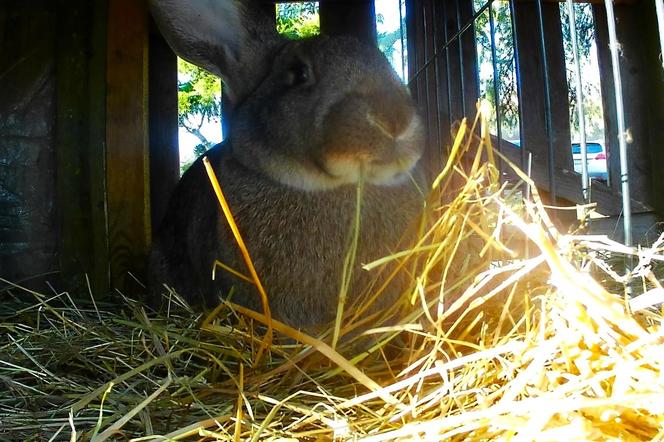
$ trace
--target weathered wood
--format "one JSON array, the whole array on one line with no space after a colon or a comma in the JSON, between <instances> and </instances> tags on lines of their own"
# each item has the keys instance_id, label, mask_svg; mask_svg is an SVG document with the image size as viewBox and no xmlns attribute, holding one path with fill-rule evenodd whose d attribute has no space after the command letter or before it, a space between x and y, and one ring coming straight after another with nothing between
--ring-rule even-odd
<instances>
[{"instance_id":1,"label":"weathered wood","mask_svg":"<svg viewBox=\"0 0 664 442\"><path fill-rule=\"evenodd\" d=\"M422 2L423 24L423 31L425 34L424 60L434 60L420 75L424 75L424 82L427 112L426 111L429 144L426 159L427 163L432 169L434 174L438 172L442 169L443 161L443 152L444 148L440 138L441 134L440 121L443 103L438 100L437 91L443 88L439 81L439 65L434 58L436 49L435 43L437 31L436 8L436 2L433 0L425 0Z\"/></svg>"},{"instance_id":2,"label":"weathered wood","mask_svg":"<svg viewBox=\"0 0 664 442\"><path fill-rule=\"evenodd\" d=\"M58 98L57 105L57 204L59 216L59 254L60 266L67 289L72 290L82 289L86 291L85 274L89 277L92 291L96 296L103 297L109 293L109 277L105 201L105 122L106 0L59 0L57 21L58 31L56 69Z\"/></svg>"},{"instance_id":3,"label":"weathered wood","mask_svg":"<svg viewBox=\"0 0 664 442\"><path fill-rule=\"evenodd\" d=\"M660 179L657 171L664 171L664 70L661 66L662 49L659 43L659 30L657 26L655 6L655 1L643 1L638 4L637 14L643 18L639 28L642 38L642 47L645 72L644 74L645 80L644 85L646 89L645 98L647 126L649 131L648 144L648 155L651 162L652 186L651 203L660 219L664 219L664 179Z\"/></svg>"},{"instance_id":4,"label":"weathered wood","mask_svg":"<svg viewBox=\"0 0 664 442\"><path fill-rule=\"evenodd\" d=\"M0 2L0 77L2 84L0 91L0 276L13 281L28 277L32 278L57 269L57 213L54 205L56 177L55 130L56 86L54 75L54 60L56 33L56 7L51 1L37 0L31 2Z\"/></svg>"},{"instance_id":5,"label":"weathered wood","mask_svg":"<svg viewBox=\"0 0 664 442\"><path fill-rule=\"evenodd\" d=\"M463 92L462 110L461 114L466 117L472 117L476 112L476 105L479 98L479 77L478 73L479 69L477 55L477 47L473 26L463 33L460 38L461 42L460 61L463 72L461 79L464 83L459 85ZM455 0L458 11L458 25L462 26L473 17L473 0Z\"/></svg>"},{"instance_id":6,"label":"weathered wood","mask_svg":"<svg viewBox=\"0 0 664 442\"><path fill-rule=\"evenodd\" d=\"M150 184L151 218L152 226L158 226L165 213L170 197L179 179L178 109L177 57L157 30L152 24L149 42L149 118L150 152Z\"/></svg>"},{"instance_id":7,"label":"weathered wood","mask_svg":"<svg viewBox=\"0 0 664 442\"><path fill-rule=\"evenodd\" d=\"M143 2L132 0L109 0L108 15L107 116L107 179L111 278L114 288L127 289L129 280L127 276L129 271L140 279L144 273L151 229L150 220L148 177L148 96L147 89L148 71L147 49L148 43L148 14Z\"/></svg>"},{"instance_id":8,"label":"weathered wood","mask_svg":"<svg viewBox=\"0 0 664 442\"><path fill-rule=\"evenodd\" d=\"M448 1L432 2L433 16L425 25L436 24L430 31L433 35L433 52L439 52L434 63L435 88L432 92L436 105L432 110L436 115L436 139L432 141L432 147L444 151L451 145L451 128L453 120L452 114L454 107L453 102L455 81L459 74L451 58L455 56L450 53L451 47L444 50L440 49L448 39L448 24L446 19L449 15Z\"/></svg>"},{"instance_id":9,"label":"weathered wood","mask_svg":"<svg viewBox=\"0 0 664 442\"><path fill-rule=\"evenodd\" d=\"M321 33L328 35L341 35L343 34L352 35L361 40L376 44L375 8L373 0L320 0L320 19Z\"/></svg>"},{"instance_id":10,"label":"weathered wood","mask_svg":"<svg viewBox=\"0 0 664 442\"><path fill-rule=\"evenodd\" d=\"M565 170L573 170L573 162L571 149L569 107L567 89L566 70L559 7L558 3L547 3L542 5L542 10L548 66L552 127L552 133L548 135L546 127L546 109L545 84L543 65L544 62L537 15L536 4L531 2L516 2L515 7L516 45L521 84L520 113L522 123L521 146L533 154L533 163L543 165L545 169L549 167L549 139L552 138L554 165L554 169Z\"/></svg>"},{"instance_id":11,"label":"weathered wood","mask_svg":"<svg viewBox=\"0 0 664 442\"><path fill-rule=\"evenodd\" d=\"M664 226L657 221L660 219L655 212L644 212L635 214L632 218L632 235L634 244L642 245L646 247L650 247L664 230ZM624 242L623 219L619 216L612 216L605 218L593 219L589 226L588 233L600 235L605 235L614 240L620 242Z\"/></svg>"},{"instance_id":12,"label":"weathered wood","mask_svg":"<svg viewBox=\"0 0 664 442\"><path fill-rule=\"evenodd\" d=\"M651 152L658 156L662 141L660 128L659 144L651 136L656 126L650 127L648 116L651 101L656 98L653 94L657 75L648 74L650 70L661 71L656 52L649 57L644 55L645 40L643 32L644 21L655 20L654 14L649 17L640 14L639 10L632 6L615 6L616 30L621 49L620 66L624 101L625 123L631 139L627 153L630 191L632 198L652 205L654 200L653 186L658 184L652 176ZM619 193L621 187L619 149L615 95L605 7L594 4L593 9L595 22L605 123L605 131L607 142L609 177L612 188ZM661 107L661 100L656 107ZM656 113L662 114L661 109Z\"/></svg>"},{"instance_id":13,"label":"weathered wood","mask_svg":"<svg viewBox=\"0 0 664 442\"><path fill-rule=\"evenodd\" d=\"M557 196L569 203L581 203L583 200L581 188L581 175L567 169L555 169L555 189ZM621 213L621 195L600 182L593 180L591 184L591 201L597 204L599 213L610 216ZM531 177L539 189L551 193L548 177L548 168L540 163L533 163ZM503 142L503 154L518 166L521 156L521 149L508 142ZM632 199L632 207L635 212L643 212L652 211L651 207L641 201ZM564 205L565 201L558 201Z\"/></svg>"}]
</instances>

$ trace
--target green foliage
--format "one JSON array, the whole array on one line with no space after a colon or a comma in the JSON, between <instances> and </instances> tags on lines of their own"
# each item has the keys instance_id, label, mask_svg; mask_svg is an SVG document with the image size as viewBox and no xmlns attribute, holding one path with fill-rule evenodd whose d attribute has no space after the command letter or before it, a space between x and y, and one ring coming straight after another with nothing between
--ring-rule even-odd
<instances>
[{"instance_id":1,"label":"green foliage","mask_svg":"<svg viewBox=\"0 0 664 442\"><path fill-rule=\"evenodd\" d=\"M198 156L214 145L200 131L204 123L220 119L221 115L221 82L219 78L200 68L181 59L178 59L178 124L199 139L201 143L195 148L195 152Z\"/></svg>"},{"instance_id":2,"label":"green foliage","mask_svg":"<svg viewBox=\"0 0 664 442\"><path fill-rule=\"evenodd\" d=\"M377 39L378 47L390 62L403 80L405 79L407 69L404 58L406 50L405 46L406 34L406 18L404 13L401 17L400 27L391 31L377 32ZM377 14L376 21L379 25L384 23L384 18L382 14ZM398 56L397 48L402 45L401 50L401 57ZM405 8L404 0L400 0L402 8Z\"/></svg>"},{"instance_id":3,"label":"green foliage","mask_svg":"<svg viewBox=\"0 0 664 442\"><path fill-rule=\"evenodd\" d=\"M496 46L496 64L499 82L499 99L503 138L517 138L519 134L519 114L516 76L514 42L512 32L511 15L508 2L495 2L493 6ZM479 16L475 24L475 34L477 43L480 72L480 90L491 103L495 103L495 93L493 73L491 65L493 59L491 49L489 15L488 10ZM593 139L600 138L603 132L603 120L601 98L599 84L584 79L584 106L588 136ZM571 39L566 4L560 4L561 19L566 58L568 86L573 136L578 134L578 117L576 113L577 99ZM595 39L592 12L589 4L575 4L575 11L579 54L583 69L589 65L591 47ZM474 0L475 11L480 8L487 2L484 0ZM495 134L496 119L494 114L491 123Z\"/></svg>"},{"instance_id":4,"label":"green foliage","mask_svg":"<svg viewBox=\"0 0 664 442\"><path fill-rule=\"evenodd\" d=\"M604 129L604 122L599 77L583 76L583 82L582 86L586 133L589 140L603 139ZM579 139L579 123L577 107L578 101L575 79L576 71L570 31L568 9L566 4L561 3L560 8L563 38L567 70L567 79L569 95L571 126L573 139ZM589 67L592 46L595 40L595 30L591 4L574 4L577 37L578 55L581 65L582 72Z\"/></svg>"},{"instance_id":5,"label":"green foliage","mask_svg":"<svg viewBox=\"0 0 664 442\"><path fill-rule=\"evenodd\" d=\"M277 31L288 38L293 39L298 39L310 37L320 34L320 27L319 8L317 2L303 2L301 3L280 3L276 5L277 21Z\"/></svg>"},{"instance_id":6,"label":"green foliage","mask_svg":"<svg viewBox=\"0 0 664 442\"><path fill-rule=\"evenodd\" d=\"M514 43L512 29L511 13L507 2L496 2L493 6L495 37L496 66L497 70L499 102L502 134L503 138L512 139L519 137L519 113L516 76ZM479 16L475 24L476 38L478 50L478 59L480 70L480 89L487 100L491 103L495 103L495 92L493 72L491 68L492 61L491 40L491 30L488 10ZM491 122L492 132L496 133L496 117L495 110ZM486 2L482 0L475 0L475 9L480 9Z\"/></svg>"}]
</instances>

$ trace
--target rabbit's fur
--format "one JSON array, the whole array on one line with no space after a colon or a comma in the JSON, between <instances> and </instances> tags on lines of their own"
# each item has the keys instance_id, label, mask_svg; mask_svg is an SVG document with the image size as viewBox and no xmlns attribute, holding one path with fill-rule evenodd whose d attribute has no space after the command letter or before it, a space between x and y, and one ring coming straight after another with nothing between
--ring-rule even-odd
<instances>
[{"instance_id":1,"label":"rabbit's fur","mask_svg":"<svg viewBox=\"0 0 664 442\"><path fill-rule=\"evenodd\" d=\"M360 265L392 252L422 207L423 180L418 162L423 146L423 131L413 103L386 59L377 49L349 37L319 37L293 42L277 36L273 25L239 3L228 0L194 0L187 2L151 0L151 7L160 28L178 54L221 75L234 103L228 140L207 152L267 294L273 316L291 325L304 327L321 324L333 318L356 208L356 188L361 172L365 177L358 250L349 303L373 275L361 269ZM214 282L210 276L215 259L243 273L249 274L211 187L200 157L180 180L157 234L150 258L150 283L155 297L164 282L191 301L214 304L234 286L233 301L261 312L260 298L255 287L220 269ZM391 287L377 304L378 308L393 300L399 287ZM188 26L188 20L203 22ZM216 32L215 24L225 29Z\"/></svg>"}]
</instances>

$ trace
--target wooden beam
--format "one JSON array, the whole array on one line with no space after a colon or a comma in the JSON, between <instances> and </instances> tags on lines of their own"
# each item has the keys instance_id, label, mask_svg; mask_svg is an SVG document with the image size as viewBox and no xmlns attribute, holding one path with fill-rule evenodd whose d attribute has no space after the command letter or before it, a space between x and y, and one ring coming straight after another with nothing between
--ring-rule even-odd
<instances>
[{"instance_id":1,"label":"wooden beam","mask_svg":"<svg viewBox=\"0 0 664 442\"><path fill-rule=\"evenodd\" d=\"M652 93L656 90L657 76L654 72L661 72L661 66L656 51L648 56L644 54L647 41L643 32L644 27L648 20L655 20L654 14L649 17L643 16L635 6L615 6L616 30L621 49L620 65L624 102L625 122L631 141L628 145L628 164L630 191L632 198L645 202L651 206L656 198L652 188L660 186L652 174L658 169L653 169L651 153L657 154L661 149L662 133L660 128L659 143L650 137L659 129L649 123L649 118L651 103L658 103L654 108L661 108L655 112L662 116L661 104ZM611 57L609 44L605 6L593 5L598 53L608 155L609 178L613 189L619 191L621 186L617 121ZM662 80L659 76L660 90ZM653 39L657 34L651 34ZM652 121L656 124L657 119Z\"/></svg>"},{"instance_id":2,"label":"wooden beam","mask_svg":"<svg viewBox=\"0 0 664 442\"><path fill-rule=\"evenodd\" d=\"M39 290L45 289L41 275L55 270L58 265L57 210L53 203L56 193L57 176L55 170L57 159L54 149L56 141L56 127L55 114L57 102L54 72L56 35L56 5L51 1L37 0L30 2L0 2L0 74L3 86L0 90L0 277L17 282L25 277L29 287ZM6 286L0 282L0 290ZM49 274L48 279L52 280L53 275Z\"/></svg>"},{"instance_id":3,"label":"wooden beam","mask_svg":"<svg viewBox=\"0 0 664 442\"><path fill-rule=\"evenodd\" d=\"M149 124L150 146L150 182L151 222L156 228L160 223L164 215L171 195L179 179L180 162L179 157L178 128L178 64L177 57L157 30L156 26L152 23L149 44Z\"/></svg>"},{"instance_id":4,"label":"wooden beam","mask_svg":"<svg viewBox=\"0 0 664 442\"><path fill-rule=\"evenodd\" d=\"M547 3L542 5L545 41L547 54L552 126L552 133L548 135L546 127L546 108L545 83L543 66L544 62L536 6L534 2L516 2L515 7L516 44L521 86L520 115L522 121L521 146L533 153L533 163L544 166L545 171L549 166L549 139L552 138L554 164L552 168L573 171L573 162L571 149L569 107L567 90L566 69L563 46L559 7L558 3ZM548 177L544 177L545 181L548 185Z\"/></svg>"},{"instance_id":5,"label":"wooden beam","mask_svg":"<svg viewBox=\"0 0 664 442\"><path fill-rule=\"evenodd\" d=\"M113 287L123 290L130 289L129 271L140 279L144 275L146 257L150 241L149 179L148 174L148 94L147 90L148 70L148 14L144 2L133 0L109 0L108 17L107 112L107 181L111 275Z\"/></svg>"},{"instance_id":6,"label":"wooden beam","mask_svg":"<svg viewBox=\"0 0 664 442\"><path fill-rule=\"evenodd\" d=\"M89 279L92 291L97 297L104 297L110 292L105 195L105 145L106 55L106 0L58 0L57 21L56 75L57 81L57 128L56 147L57 169L57 205L59 217L59 261L66 290L87 292L86 274Z\"/></svg>"},{"instance_id":7,"label":"wooden beam","mask_svg":"<svg viewBox=\"0 0 664 442\"><path fill-rule=\"evenodd\" d=\"M582 203L581 175L568 169L554 168L557 196L570 203ZM612 216L620 214L622 210L622 198L620 194L602 183L593 180L591 187L591 201L597 203L598 211L604 215ZM545 164L533 162L531 177L536 184L538 188L547 192L551 192L548 179L548 169ZM503 154L518 166L521 156L521 149L508 142L503 142ZM636 213L652 211L652 207L642 201L632 199L632 210Z\"/></svg>"},{"instance_id":8,"label":"wooden beam","mask_svg":"<svg viewBox=\"0 0 664 442\"><path fill-rule=\"evenodd\" d=\"M664 70L661 66L662 49L659 42L659 30L657 26L655 6L655 1L643 1L638 4L637 14L643 18L639 28L643 39L642 52L645 82L642 86L648 88L644 97L647 110L647 125L649 133L648 142L648 155L651 162L651 173L654 174L651 181L652 190L651 192L652 198L651 202L660 220L664 219L664 179L657 179L656 170L664 170L664 120Z\"/></svg>"},{"instance_id":9,"label":"wooden beam","mask_svg":"<svg viewBox=\"0 0 664 442\"><path fill-rule=\"evenodd\" d=\"M461 43L460 60L463 73L462 79L464 83L462 88L464 92L462 113L466 117L472 117L476 112L476 105L479 98L479 69L477 55L477 45L473 26L460 36ZM456 0L455 2L458 9L458 23L461 27L470 20L474 14L473 5L473 0Z\"/></svg>"},{"instance_id":10,"label":"wooden beam","mask_svg":"<svg viewBox=\"0 0 664 442\"><path fill-rule=\"evenodd\" d=\"M320 19L321 33L327 35L350 35L374 45L377 43L375 20L375 9L373 0L320 0Z\"/></svg>"}]
</instances>

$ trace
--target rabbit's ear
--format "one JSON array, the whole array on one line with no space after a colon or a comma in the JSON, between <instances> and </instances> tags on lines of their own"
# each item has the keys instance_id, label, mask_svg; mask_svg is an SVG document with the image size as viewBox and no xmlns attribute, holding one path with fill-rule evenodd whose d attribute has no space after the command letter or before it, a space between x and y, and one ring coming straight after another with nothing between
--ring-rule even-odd
<instances>
[{"instance_id":1,"label":"rabbit's ear","mask_svg":"<svg viewBox=\"0 0 664 442\"><path fill-rule=\"evenodd\" d=\"M237 101L254 88L263 76L270 64L268 55L282 42L276 31L273 21L263 14L261 8L251 7L254 2L245 0L149 0L150 9L163 35L178 56L223 78L230 101Z\"/></svg>"}]
</instances>

